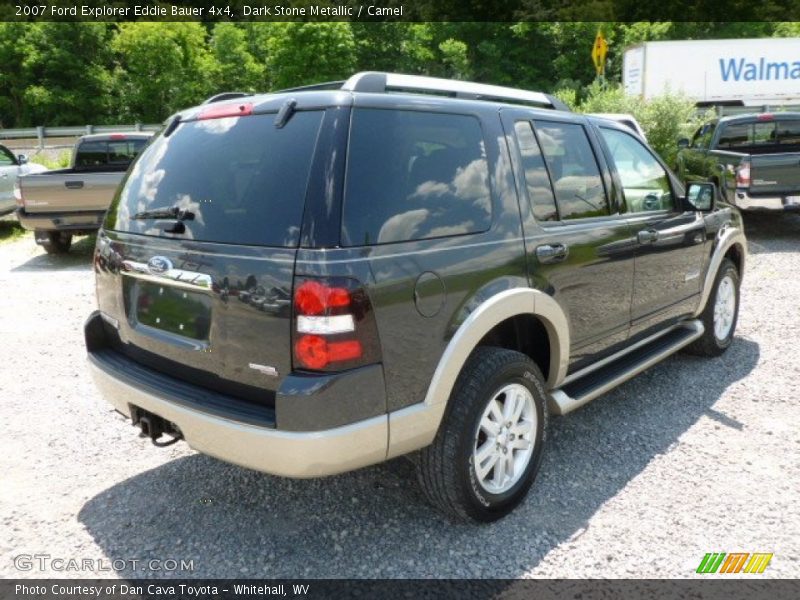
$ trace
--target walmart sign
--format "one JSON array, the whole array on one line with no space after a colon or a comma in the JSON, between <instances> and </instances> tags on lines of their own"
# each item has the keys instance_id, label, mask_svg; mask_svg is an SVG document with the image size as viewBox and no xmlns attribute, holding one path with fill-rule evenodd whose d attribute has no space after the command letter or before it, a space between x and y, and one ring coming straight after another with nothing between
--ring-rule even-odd
<instances>
[{"instance_id":1,"label":"walmart sign","mask_svg":"<svg viewBox=\"0 0 800 600\"><path fill-rule=\"evenodd\" d=\"M756 62L749 62L744 58L719 59L719 63L722 80L726 82L731 81L771 81L793 79L800 79L800 61L791 62L771 62L762 57Z\"/></svg>"}]
</instances>

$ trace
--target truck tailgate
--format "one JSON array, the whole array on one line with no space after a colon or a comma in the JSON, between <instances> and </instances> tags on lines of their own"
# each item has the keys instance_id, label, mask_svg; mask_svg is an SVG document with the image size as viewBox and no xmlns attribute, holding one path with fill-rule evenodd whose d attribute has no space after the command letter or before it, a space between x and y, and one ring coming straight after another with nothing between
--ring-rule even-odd
<instances>
[{"instance_id":1,"label":"truck tailgate","mask_svg":"<svg viewBox=\"0 0 800 600\"><path fill-rule=\"evenodd\" d=\"M63 172L64 171L23 176L19 181L26 212L31 214L42 213L81 211L101 211L107 209L117 188L125 174L124 172L97 173Z\"/></svg>"},{"instance_id":2,"label":"truck tailgate","mask_svg":"<svg viewBox=\"0 0 800 600\"><path fill-rule=\"evenodd\" d=\"M800 153L783 153L779 154L768 154L752 155L750 159L751 163L751 178L750 193L754 195L764 195L769 194L778 195L795 194L800 195Z\"/></svg>"}]
</instances>

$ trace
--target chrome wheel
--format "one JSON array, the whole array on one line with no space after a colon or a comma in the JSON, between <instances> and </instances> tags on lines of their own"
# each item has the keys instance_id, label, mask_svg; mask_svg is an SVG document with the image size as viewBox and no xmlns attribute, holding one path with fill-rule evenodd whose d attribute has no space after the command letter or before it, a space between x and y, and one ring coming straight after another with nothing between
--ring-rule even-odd
<instances>
[{"instance_id":1,"label":"chrome wheel","mask_svg":"<svg viewBox=\"0 0 800 600\"><path fill-rule=\"evenodd\" d=\"M720 281L718 285L713 317L714 329L715 338L720 341L726 340L731 330L735 316L736 304L736 288L733 280L729 275L725 275Z\"/></svg>"},{"instance_id":2,"label":"chrome wheel","mask_svg":"<svg viewBox=\"0 0 800 600\"><path fill-rule=\"evenodd\" d=\"M489 401L484 411L475 434L472 459L477 481L484 490L492 494L500 494L509 490L520 480L531 460L537 429L537 416L534 398L526 386L517 383L504 386Z\"/></svg>"}]
</instances>

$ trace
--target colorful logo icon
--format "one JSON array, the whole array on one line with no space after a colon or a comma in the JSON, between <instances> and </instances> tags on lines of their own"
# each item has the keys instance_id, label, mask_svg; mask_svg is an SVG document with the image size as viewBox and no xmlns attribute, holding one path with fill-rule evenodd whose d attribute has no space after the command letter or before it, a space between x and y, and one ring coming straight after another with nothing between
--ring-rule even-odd
<instances>
[{"instance_id":1,"label":"colorful logo icon","mask_svg":"<svg viewBox=\"0 0 800 600\"><path fill-rule=\"evenodd\" d=\"M705 574L722 573L720 574L748 573L752 574L763 573L773 557L773 553L706 553L696 571L698 573Z\"/></svg>"}]
</instances>

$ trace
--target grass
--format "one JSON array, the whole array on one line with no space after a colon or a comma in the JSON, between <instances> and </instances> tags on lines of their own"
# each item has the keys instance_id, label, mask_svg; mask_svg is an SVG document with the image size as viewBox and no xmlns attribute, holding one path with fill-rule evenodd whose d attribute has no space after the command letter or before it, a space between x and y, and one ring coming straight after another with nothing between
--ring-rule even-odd
<instances>
[{"instance_id":1,"label":"grass","mask_svg":"<svg viewBox=\"0 0 800 600\"><path fill-rule=\"evenodd\" d=\"M68 167L71 159L71 151L65 150L58 154L57 158L53 159L43 155L41 156L34 156L30 158L31 161L42 165L50 169L59 169Z\"/></svg>"},{"instance_id":2,"label":"grass","mask_svg":"<svg viewBox=\"0 0 800 600\"><path fill-rule=\"evenodd\" d=\"M26 234L26 230L22 228L20 224L14 219L4 219L0 221L0 243L11 242L25 235Z\"/></svg>"}]
</instances>

